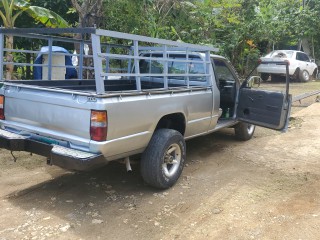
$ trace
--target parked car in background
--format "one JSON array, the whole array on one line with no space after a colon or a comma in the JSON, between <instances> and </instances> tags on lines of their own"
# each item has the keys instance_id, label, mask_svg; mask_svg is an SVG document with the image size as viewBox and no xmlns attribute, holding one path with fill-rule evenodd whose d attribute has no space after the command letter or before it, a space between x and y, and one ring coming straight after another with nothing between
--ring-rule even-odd
<instances>
[{"instance_id":1,"label":"parked car in background","mask_svg":"<svg viewBox=\"0 0 320 240\"><path fill-rule=\"evenodd\" d=\"M306 82L310 81L311 77L316 78L317 74L317 66L315 62L309 58L309 56L305 53L300 51L290 50L275 50L266 55L266 56L261 58L262 61L272 61L270 62L277 61L286 60L290 62L289 69L289 74L291 78L295 81ZM286 70L284 66L270 63L268 64L263 64L258 67L257 70L261 77L263 81L267 81L271 75L271 81L275 81L281 76L286 76Z\"/></svg>"}]
</instances>

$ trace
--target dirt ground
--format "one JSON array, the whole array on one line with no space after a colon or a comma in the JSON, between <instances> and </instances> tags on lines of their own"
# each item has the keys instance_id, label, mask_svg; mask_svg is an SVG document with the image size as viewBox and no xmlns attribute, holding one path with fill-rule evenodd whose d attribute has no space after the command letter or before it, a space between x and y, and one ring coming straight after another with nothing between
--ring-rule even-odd
<instances>
[{"instance_id":1,"label":"dirt ground","mask_svg":"<svg viewBox=\"0 0 320 240\"><path fill-rule=\"evenodd\" d=\"M0 149L0 240L23 239L182 239L303 239L309 240L319 239L320 219L320 103L313 103L316 97L312 97L300 103L295 102L289 132L281 133L257 127L254 139L246 142L236 142L232 129L187 141L187 163L179 182L172 188L165 191L159 191L145 185L140 175L138 163L134 165L132 174L126 173L124 164L113 162L101 169L86 173L69 172L56 167L46 166L44 158L26 153L14 153L17 158L16 164L8 151ZM292 86L293 95L319 89L319 83L297 84Z\"/></svg>"}]
</instances>

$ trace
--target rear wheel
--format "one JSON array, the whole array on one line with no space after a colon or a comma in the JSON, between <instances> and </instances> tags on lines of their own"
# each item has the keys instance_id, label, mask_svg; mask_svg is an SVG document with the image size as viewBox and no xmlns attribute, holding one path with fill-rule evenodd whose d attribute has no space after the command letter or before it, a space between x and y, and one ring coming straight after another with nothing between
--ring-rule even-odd
<instances>
[{"instance_id":1,"label":"rear wheel","mask_svg":"<svg viewBox=\"0 0 320 240\"><path fill-rule=\"evenodd\" d=\"M300 70L301 69L297 68L292 76L292 80L296 82L300 81L299 78L299 74Z\"/></svg>"},{"instance_id":2,"label":"rear wheel","mask_svg":"<svg viewBox=\"0 0 320 240\"><path fill-rule=\"evenodd\" d=\"M236 139L242 141L246 141L251 139L254 133L255 129L255 125L247 123L241 122L235 126L235 135Z\"/></svg>"},{"instance_id":3,"label":"rear wheel","mask_svg":"<svg viewBox=\"0 0 320 240\"><path fill-rule=\"evenodd\" d=\"M145 182L151 186L162 189L168 188L174 185L177 181L180 176L183 169L186 156L186 145L183 137L178 131L170 129L160 129L155 132L150 141L146 149L142 155L141 162L141 174Z\"/></svg>"},{"instance_id":4,"label":"rear wheel","mask_svg":"<svg viewBox=\"0 0 320 240\"><path fill-rule=\"evenodd\" d=\"M318 69L316 68L313 72L313 74L311 76L311 80L317 80Z\"/></svg>"},{"instance_id":5,"label":"rear wheel","mask_svg":"<svg viewBox=\"0 0 320 240\"><path fill-rule=\"evenodd\" d=\"M261 73L261 77L262 81L266 82L269 78L269 74L267 73Z\"/></svg>"},{"instance_id":6,"label":"rear wheel","mask_svg":"<svg viewBox=\"0 0 320 240\"><path fill-rule=\"evenodd\" d=\"M280 81L280 76L279 76L275 74L271 74L271 82L276 82Z\"/></svg>"},{"instance_id":7,"label":"rear wheel","mask_svg":"<svg viewBox=\"0 0 320 240\"><path fill-rule=\"evenodd\" d=\"M308 72L309 71L303 70L299 72L299 80L302 82L308 82L310 80L310 76Z\"/></svg>"}]
</instances>

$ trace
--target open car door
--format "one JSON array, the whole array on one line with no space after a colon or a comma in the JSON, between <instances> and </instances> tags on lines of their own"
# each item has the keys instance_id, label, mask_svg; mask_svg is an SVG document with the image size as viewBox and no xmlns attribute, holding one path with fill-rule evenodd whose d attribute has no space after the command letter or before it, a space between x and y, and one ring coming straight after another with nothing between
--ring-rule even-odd
<instances>
[{"instance_id":1,"label":"open car door","mask_svg":"<svg viewBox=\"0 0 320 240\"><path fill-rule=\"evenodd\" d=\"M285 61L281 62L277 62L276 64L285 65L286 69L286 88L285 93L281 92L276 92L272 91L255 89L250 87L249 77L244 81L240 88L238 97L237 120L249 123L259 126L266 127L272 129L286 131L288 126L290 112L292 99L291 95L289 93L289 74L288 67L289 63ZM266 61L259 64L266 64L270 63Z\"/></svg>"}]
</instances>

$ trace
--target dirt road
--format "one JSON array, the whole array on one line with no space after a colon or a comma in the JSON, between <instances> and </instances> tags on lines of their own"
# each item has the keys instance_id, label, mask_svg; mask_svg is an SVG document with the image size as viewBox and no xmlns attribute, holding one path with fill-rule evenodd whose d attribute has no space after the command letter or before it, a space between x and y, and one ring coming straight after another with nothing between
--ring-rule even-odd
<instances>
[{"instance_id":1,"label":"dirt road","mask_svg":"<svg viewBox=\"0 0 320 240\"><path fill-rule=\"evenodd\" d=\"M254 138L247 142L238 142L234 140L233 131L229 129L222 132L192 140L187 142L187 164L179 181L174 187L166 191L157 191L145 185L140 177L138 165L133 165L133 174L127 174L124 165L114 162L104 168L88 173L71 173L55 167L46 166L44 157L31 156L27 153L15 153L18 162L14 164L9 151L0 150L0 240L23 239L291 239L319 239L320 219L320 103L316 103L295 113L288 133L284 134L258 128Z\"/></svg>"}]
</instances>

